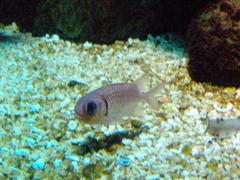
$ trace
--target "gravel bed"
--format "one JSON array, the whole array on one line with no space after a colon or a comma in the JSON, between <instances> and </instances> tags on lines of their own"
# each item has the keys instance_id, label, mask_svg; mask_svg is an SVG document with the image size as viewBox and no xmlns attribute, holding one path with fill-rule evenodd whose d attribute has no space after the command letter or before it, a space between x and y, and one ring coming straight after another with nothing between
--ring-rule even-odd
<instances>
[{"instance_id":1,"label":"gravel bed","mask_svg":"<svg viewBox=\"0 0 240 180\"><path fill-rule=\"evenodd\" d=\"M126 42L118 41L110 45L99 45L88 42L77 44L60 39L57 35L34 38L27 34L22 35L12 39L5 39L0 42L0 157L0 178L24 179L28 178L37 179L49 178L58 179L69 179L76 177L98 179L148 179L148 180L185 178L196 179L240 179L240 133L224 139L216 138L204 132L208 118L240 117L240 90L232 87L217 87L210 84L193 82L190 78L187 71L187 56L182 48L163 49L163 44L151 37L144 41L129 38ZM81 124L73 115L73 110L77 99L88 92L104 85L120 82L132 82L144 74L150 75L149 89L161 83L163 87L159 95L160 109L156 112L144 103L144 113L138 117L129 117L120 124L108 126Z\"/></svg>"}]
</instances>

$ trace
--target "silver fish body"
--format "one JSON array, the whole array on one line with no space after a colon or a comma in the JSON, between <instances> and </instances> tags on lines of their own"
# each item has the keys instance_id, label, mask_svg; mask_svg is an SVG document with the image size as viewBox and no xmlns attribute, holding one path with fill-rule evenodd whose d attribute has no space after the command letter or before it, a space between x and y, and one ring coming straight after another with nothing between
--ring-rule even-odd
<instances>
[{"instance_id":1,"label":"silver fish body","mask_svg":"<svg viewBox=\"0 0 240 180\"><path fill-rule=\"evenodd\" d=\"M112 124L121 120L123 116L133 115L138 105L142 101L146 101L150 104L153 99L148 97L152 96L151 92L145 93L147 92L140 92L139 83L134 82L132 83L122 83L114 84L102 87L95 90L91 92L85 96L79 99L75 107L75 115L78 119L90 124Z\"/></svg>"},{"instance_id":2,"label":"silver fish body","mask_svg":"<svg viewBox=\"0 0 240 180\"><path fill-rule=\"evenodd\" d=\"M206 131L207 132L212 135L215 136L222 138L229 137L233 135L234 134L238 133L240 130L240 117L233 117L229 118L224 118L220 119L212 118L209 119L208 122L207 126Z\"/></svg>"}]
</instances>

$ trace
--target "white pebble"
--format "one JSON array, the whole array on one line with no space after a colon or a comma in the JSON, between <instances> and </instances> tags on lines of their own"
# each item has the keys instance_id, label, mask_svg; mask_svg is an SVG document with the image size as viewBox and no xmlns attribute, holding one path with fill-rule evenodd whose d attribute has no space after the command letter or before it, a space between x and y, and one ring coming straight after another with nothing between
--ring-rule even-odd
<instances>
[{"instance_id":1,"label":"white pebble","mask_svg":"<svg viewBox=\"0 0 240 180\"><path fill-rule=\"evenodd\" d=\"M60 39L58 35L56 34L52 35L52 38L51 38L54 43L58 43Z\"/></svg>"},{"instance_id":2,"label":"white pebble","mask_svg":"<svg viewBox=\"0 0 240 180\"><path fill-rule=\"evenodd\" d=\"M76 121L69 121L67 126L67 130L74 131L77 127L78 122Z\"/></svg>"},{"instance_id":3,"label":"white pebble","mask_svg":"<svg viewBox=\"0 0 240 180\"><path fill-rule=\"evenodd\" d=\"M147 180L159 180L159 176L157 175L149 175L151 176L147 176L146 179Z\"/></svg>"},{"instance_id":4,"label":"white pebble","mask_svg":"<svg viewBox=\"0 0 240 180\"><path fill-rule=\"evenodd\" d=\"M45 166L45 161L44 163L43 159L39 159L32 164L32 168L35 170L43 170Z\"/></svg>"},{"instance_id":5,"label":"white pebble","mask_svg":"<svg viewBox=\"0 0 240 180\"><path fill-rule=\"evenodd\" d=\"M210 92L206 92L205 95L206 98L213 98L214 96L214 94Z\"/></svg>"},{"instance_id":6,"label":"white pebble","mask_svg":"<svg viewBox=\"0 0 240 180\"><path fill-rule=\"evenodd\" d=\"M17 150L13 153L17 156L27 156L29 154L29 150L27 149L19 149Z\"/></svg>"},{"instance_id":7,"label":"white pebble","mask_svg":"<svg viewBox=\"0 0 240 180\"><path fill-rule=\"evenodd\" d=\"M142 152L135 152L134 155L139 161L141 161L145 160L146 156L146 154Z\"/></svg>"},{"instance_id":8,"label":"white pebble","mask_svg":"<svg viewBox=\"0 0 240 180\"><path fill-rule=\"evenodd\" d=\"M86 49L88 49L92 47L92 44L87 41L83 44L83 48Z\"/></svg>"},{"instance_id":9,"label":"white pebble","mask_svg":"<svg viewBox=\"0 0 240 180\"><path fill-rule=\"evenodd\" d=\"M57 168L61 165L62 161L61 159L56 159L53 164L54 168Z\"/></svg>"},{"instance_id":10,"label":"white pebble","mask_svg":"<svg viewBox=\"0 0 240 180\"><path fill-rule=\"evenodd\" d=\"M240 90L239 88L236 92L236 99L239 100L240 100Z\"/></svg>"},{"instance_id":11,"label":"white pebble","mask_svg":"<svg viewBox=\"0 0 240 180\"><path fill-rule=\"evenodd\" d=\"M232 103L228 103L226 108L226 112L230 112L233 111L234 106L233 105Z\"/></svg>"},{"instance_id":12,"label":"white pebble","mask_svg":"<svg viewBox=\"0 0 240 180\"><path fill-rule=\"evenodd\" d=\"M123 144L127 146L131 145L132 143L132 141L128 139L124 139L122 140L122 144Z\"/></svg>"},{"instance_id":13,"label":"white pebble","mask_svg":"<svg viewBox=\"0 0 240 180\"><path fill-rule=\"evenodd\" d=\"M184 115L188 117L193 117L191 118L199 119L200 117L200 115L198 109L191 107L189 108L186 110L185 109Z\"/></svg>"},{"instance_id":14,"label":"white pebble","mask_svg":"<svg viewBox=\"0 0 240 180\"><path fill-rule=\"evenodd\" d=\"M96 61L97 63L101 63L102 62L102 58L98 53L96 56Z\"/></svg>"},{"instance_id":15,"label":"white pebble","mask_svg":"<svg viewBox=\"0 0 240 180\"><path fill-rule=\"evenodd\" d=\"M149 115L145 115L144 118L144 120L149 121L151 121L155 118L153 116Z\"/></svg>"},{"instance_id":16,"label":"white pebble","mask_svg":"<svg viewBox=\"0 0 240 180\"><path fill-rule=\"evenodd\" d=\"M199 150L195 147L193 147L191 153L193 156L198 156L199 154Z\"/></svg>"},{"instance_id":17,"label":"white pebble","mask_svg":"<svg viewBox=\"0 0 240 180\"><path fill-rule=\"evenodd\" d=\"M74 161L78 162L80 160L79 157L78 157L74 155L69 155L65 157L65 159L70 161Z\"/></svg>"}]
</instances>

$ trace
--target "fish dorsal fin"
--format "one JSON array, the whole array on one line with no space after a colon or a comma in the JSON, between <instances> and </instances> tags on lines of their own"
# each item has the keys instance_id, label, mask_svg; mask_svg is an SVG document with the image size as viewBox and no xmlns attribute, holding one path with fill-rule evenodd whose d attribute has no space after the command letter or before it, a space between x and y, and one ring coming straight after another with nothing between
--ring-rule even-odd
<instances>
[{"instance_id":1,"label":"fish dorsal fin","mask_svg":"<svg viewBox=\"0 0 240 180\"><path fill-rule=\"evenodd\" d=\"M149 76L145 75L143 75L132 83L136 84L140 92L147 92L149 80L150 80Z\"/></svg>"}]
</instances>

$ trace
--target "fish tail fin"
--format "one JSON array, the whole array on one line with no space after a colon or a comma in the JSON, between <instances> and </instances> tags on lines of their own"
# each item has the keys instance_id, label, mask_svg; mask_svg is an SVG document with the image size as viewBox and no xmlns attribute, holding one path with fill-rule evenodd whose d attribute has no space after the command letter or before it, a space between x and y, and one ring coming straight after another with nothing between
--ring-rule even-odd
<instances>
[{"instance_id":1,"label":"fish tail fin","mask_svg":"<svg viewBox=\"0 0 240 180\"><path fill-rule=\"evenodd\" d=\"M163 86L161 85L163 84L161 84L157 85L157 86L153 88L149 91L146 93L146 101L153 109L158 110L159 106L158 99L156 96L160 96L160 91L161 91Z\"/></svg>"},{"instance_id":2,"label":"fish tail fin","mask_svg":"<svg viewBox=\"0 0 240 180\"><path fill-rule=\"evenodd\" d=\"M132 83L136 84L140 92L146 92L148 88L148 84L150 80L149 76L145 74L143 75Z\"/></svg>"}]
</instances>

